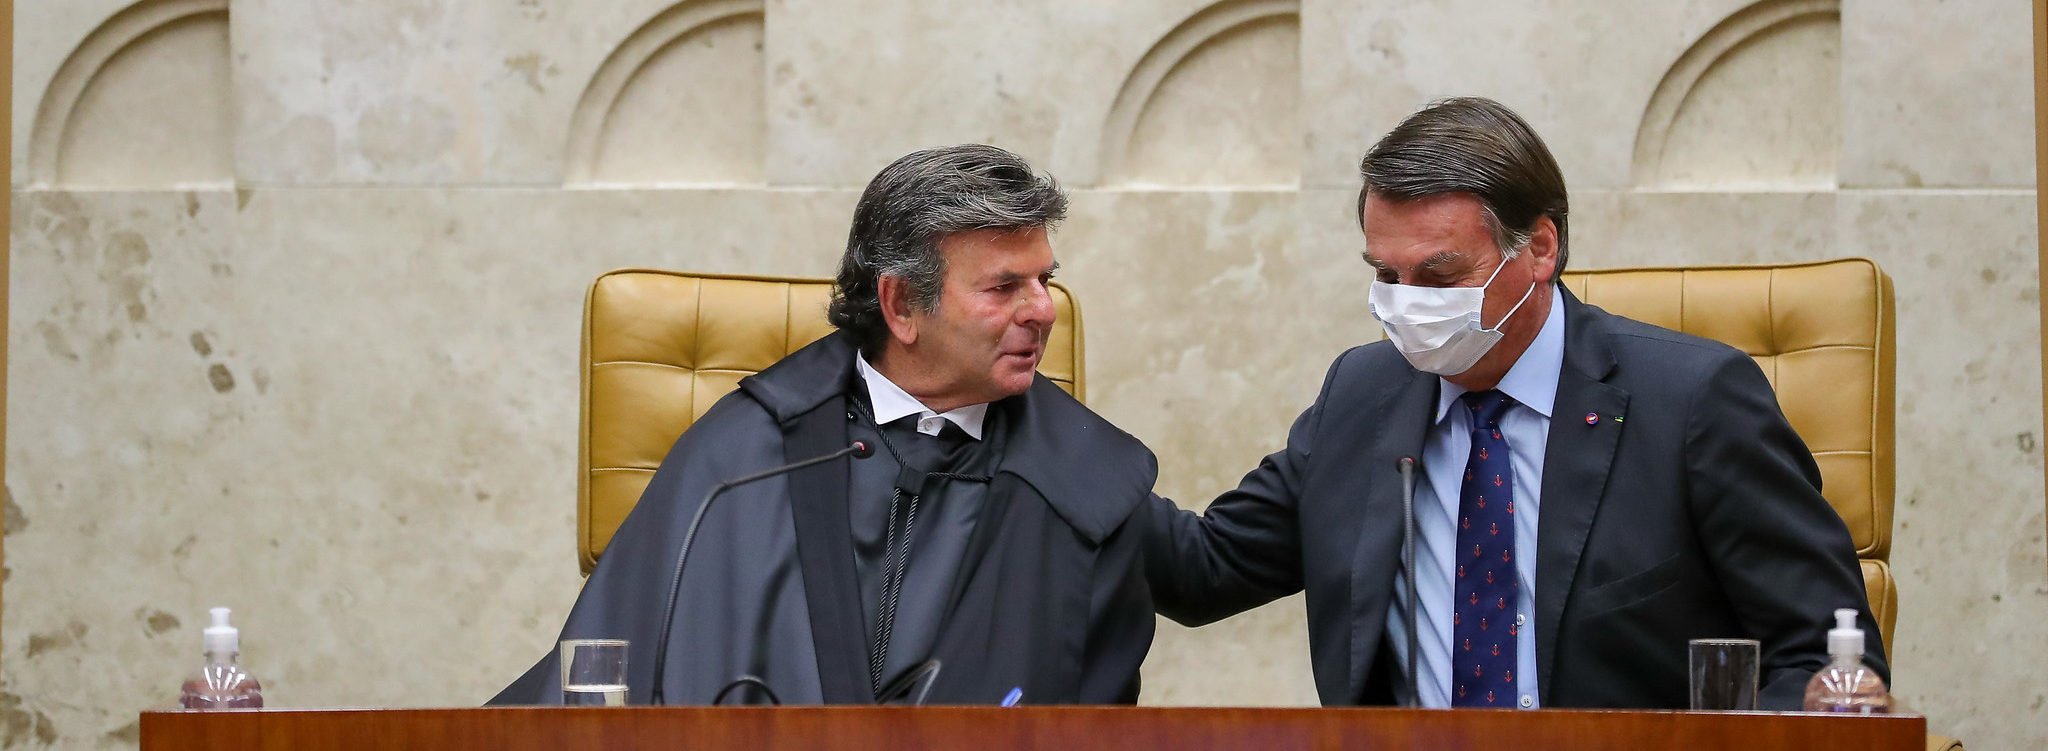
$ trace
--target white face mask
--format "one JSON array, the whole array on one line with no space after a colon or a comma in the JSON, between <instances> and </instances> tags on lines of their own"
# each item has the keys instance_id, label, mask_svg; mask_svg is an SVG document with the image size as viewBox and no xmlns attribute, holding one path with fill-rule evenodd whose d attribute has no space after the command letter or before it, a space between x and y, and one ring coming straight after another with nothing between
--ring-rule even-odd
<instances>
[{"instance_id":1,"label":"white face mask","mask_svg":"<svg viewBox=\"0 0 2048 751\"><path fill-rule=\"evenodd\" d=\"M1535 281L1510 311L1491 329L1484 328L1481 318L1486 289L1505 265L1505 260L1481 287L1426 287L1385 283L1377 280L1372 284L1369 301L1372 313L1401 353L1418 370L1441 376L1453 376L1469 370L1504 336L1500 328L1533 293Z\"/></svg>"}]
</instances>

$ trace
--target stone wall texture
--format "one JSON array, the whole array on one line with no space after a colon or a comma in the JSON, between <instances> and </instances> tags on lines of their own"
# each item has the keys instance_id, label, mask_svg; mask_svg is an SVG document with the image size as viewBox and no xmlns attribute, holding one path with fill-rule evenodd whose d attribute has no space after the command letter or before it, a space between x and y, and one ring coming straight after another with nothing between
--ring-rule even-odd
<instances>
[{"instance_id":1,"label":"stone wall texture","mask_svg":"<svg viewBox=\"0 0 2048 751\"><path fill-rule=\"evenodd\" d=\"M207 605L232 605L273 707L476 705L546 650L580 583L574 556L577 357L583 289L596 274L622 265L820 277L833 270L856 193L876 169L913 148L981 140L1014 149L1063 179L1075 208L1054 243L1086 312L1091 405L1158 451L1162 493L1198 508L1274 448L1338 351L1375 338L1353 209L1356 161L1374 138L1425 101L1464 93L1492 96L1521 111L1549 141L1572 185L1576 268L1873 258L1893 275L1898 299L1897 694L1976 749L2048 746L2048 650L2048 561L2044 514L2030 7L2005 0L1528 0L1066 0L961 2L765 0L16 0L3 640L0 644L0 746L133 747L139 709L168 706L197 653ZM1144 680L1151 704L1312 704L1300 600L1293 598L1199 631L1164 623Z\"/></svg>"}]
</instances>

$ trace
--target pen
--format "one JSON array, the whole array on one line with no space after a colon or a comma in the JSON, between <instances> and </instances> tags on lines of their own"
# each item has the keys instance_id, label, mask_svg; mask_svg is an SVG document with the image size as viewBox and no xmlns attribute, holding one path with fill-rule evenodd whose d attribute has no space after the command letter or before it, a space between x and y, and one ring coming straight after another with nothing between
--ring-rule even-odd
<instances>
[{"instance_id":1,"label":"pen","mask_svg":"<svg viewBox=\"0 0 2048 751\"><path fill-rule=\"evenodd\" d=\"M1021 700L1023 696L1023 692L1021 686L1011 689L1002 700L1000 706L1005 707L1009 707L1016 706Z\"/></svg>"}]
</instances>

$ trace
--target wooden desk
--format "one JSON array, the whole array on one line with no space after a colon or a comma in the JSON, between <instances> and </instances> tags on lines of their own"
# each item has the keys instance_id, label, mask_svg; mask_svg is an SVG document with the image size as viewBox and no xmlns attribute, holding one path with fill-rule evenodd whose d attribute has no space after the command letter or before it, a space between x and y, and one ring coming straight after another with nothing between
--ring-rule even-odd
<instances>
[{"instance_id":1,"label":"wooden desk","mask_svg":"<svg viewBox=\"0 0 2048 751\"><path fill-rule=\"evenodd\" d=\"M144 751L196 749L557 749L561 748L820 749L1053 749L1057 751L1171 749L1409 748L1538 751L1545 749L1853 749L1877 751L1922 751L1927 739L1924 718L1910 715L1863 717L1755 713L1729 714L1631 711L1192 708L1118 707L794 707L776 708L637 707L631 708L499 708L465 709L169 711L142 713L141 746Z\"/></svg>"}]
</instances>

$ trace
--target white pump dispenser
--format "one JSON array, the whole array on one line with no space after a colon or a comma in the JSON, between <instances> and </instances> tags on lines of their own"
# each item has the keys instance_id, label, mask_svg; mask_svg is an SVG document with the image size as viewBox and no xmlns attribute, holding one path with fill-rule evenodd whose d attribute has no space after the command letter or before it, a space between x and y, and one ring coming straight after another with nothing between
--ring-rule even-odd
<instances>
[{"instance_id":1,"label":"white pump dispenser","mask_svg":"<svg viewBox=\"0 0 2048 751\"><path fill-rule=\"evenodd\" d=\"M1828 651L1831 657L1851 656L1860 659L1864 654L1865 637L1864 632L1856 627L1857 610L1846 608L1834 610L1836 627L1828 631Z\"/></svg>"},{"instance_id":2,"label":"white pump dispenser","mask_svg":"<svg viewBox=\"0 0 2048 751\"><path fill-rule=\"evenodd\" d=\"M210 608L211 624L203 630L203 642L206 660L198 675L184 682L179 706L190 709L261 708L263 704L260 682L243 670L239 664L239 630L230 623L231 609L224 607Z\"/></svg>"},{"instance_id":3,"label":"white pump dispenser","mask_svg":"<svg viewBox=\"0 0 2048 751\"><path fill-rule=\"evenodd\" d=\"M232 609L225 607L212 607L210 611L212 624L204 630L204 643L205 653L211 657L226 658L239 654L239 630L228 623Z\"/></svg>"},{"instance_id":4,"label":"white pump dispenser","mask_svg":"<svg viewBox=\"0 0 2048 751\"><path fill-rule=\"evenodd\" d=\"M1883 679L1862 661L1865 651L1865 632L1857 626L1858 610L1849 608L1834 610L1836 626L1827 632L1827 645L1831 663L1813 676L1806 688L1803 704L1804 711L1868 714L1887 713L1891 710L1892 702Z\"/></svg>"}]
</instances>

